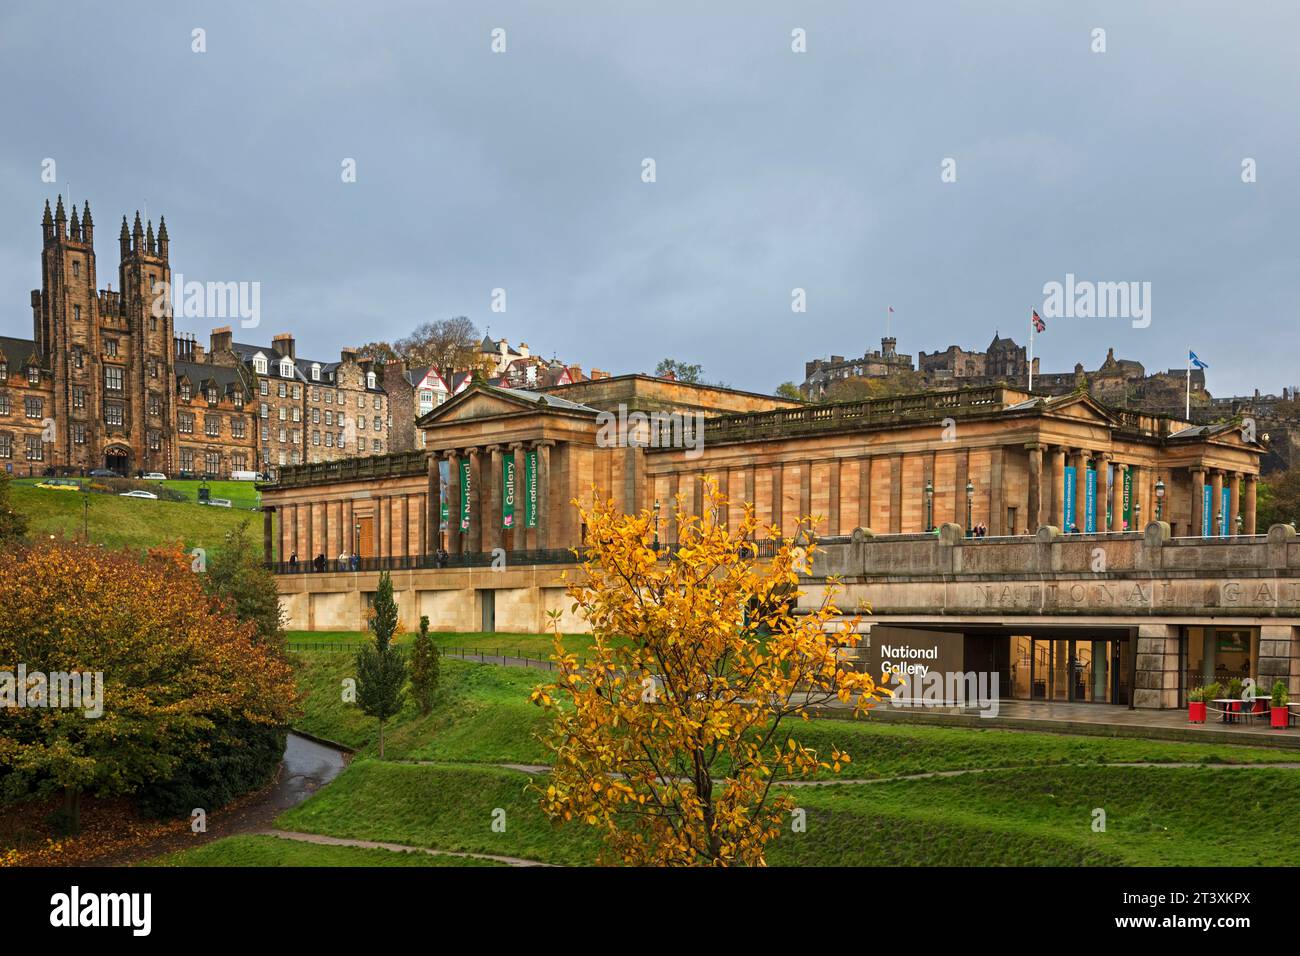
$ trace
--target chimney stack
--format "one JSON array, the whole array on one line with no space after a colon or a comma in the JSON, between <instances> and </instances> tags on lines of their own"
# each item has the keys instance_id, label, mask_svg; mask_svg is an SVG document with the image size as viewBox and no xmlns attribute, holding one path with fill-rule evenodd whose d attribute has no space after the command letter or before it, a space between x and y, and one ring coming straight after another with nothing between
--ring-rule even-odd
<instances>
[{"instance_id":1,"label":"chimney stack","mask_svg":"<svg viewBox=\"0 0 1300 956\"><path fill-rule=\"evenodd\" d=\"M296 359L295 348L295 341L291 333L280 333L273 337L272 342L272 347L283 356L286 356L291 359Z\"/></svg>"}]
</instances>

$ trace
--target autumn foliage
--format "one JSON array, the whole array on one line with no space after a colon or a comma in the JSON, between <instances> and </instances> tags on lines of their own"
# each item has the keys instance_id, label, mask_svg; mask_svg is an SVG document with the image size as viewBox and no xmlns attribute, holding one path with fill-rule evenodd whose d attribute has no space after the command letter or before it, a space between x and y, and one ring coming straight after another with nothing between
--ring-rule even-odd
<instances>
[{"instance_id":1,"label":"autumn foliage","mask_svg":"<svg viewBox=\"0 0 1300 956\"><path fill-rule=\"evenodd\" d=\"M256 639L256 624L237 620L232 605L205 593L186 556L178 551L154 551L143 559L130 553L64 542L50 543L0 554L0 671L12 672L22 663L28 672L103 672L103 715L93 719L77 709L0 708L0 796L11 798L62 790L73 804L80 793L131 794L174 776L183 766L202 759L216 728L233 726L286 727L296 704L291 667L275 649Z\"/></svg>"},{"instance_id":2,"label":"autumn foliage","mask_svg":"<svg viewBox=\"0 0 1300 956\"><path fill-rule=\"evenodd\" d=\"M703 518L684 512L679 499L675 516L677 548L656 554L653 514L624 515L608 500L580 510L587 529L581 574L567 587L575 608L591 625L595 648L583 663L565 651L557 626L555 641L558 678L535 691L532 699L550 712L553 722L547 744L554 753L554 772L538 786L543 810L555 821L579 821L604 831L608 861L636 865L763 865L765 847L789 820L794 801L773 786L778 780L805 777L821 769L837 771L849 758L840 752L816 753L791 736L791 726L816 706L838 700L859 716L886 694L869 674L852 671L838 651L857 642L852 621L842 621L830 598L801 615L789 613L798 597L799 570L810 550L783 541L773 558L758 561L745 543L753 540L757 524L751 508L728 530L715 517L727 502L706 479Z\"/></svg>"}]
</instances>

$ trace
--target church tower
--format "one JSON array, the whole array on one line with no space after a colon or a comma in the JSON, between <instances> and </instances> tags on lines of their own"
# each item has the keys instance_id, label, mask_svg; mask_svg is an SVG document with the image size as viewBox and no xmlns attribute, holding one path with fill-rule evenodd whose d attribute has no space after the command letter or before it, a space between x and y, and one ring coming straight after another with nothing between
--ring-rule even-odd
<instances>
[{"instance_id":1,"label":"church tower","mask_svg":"<svg viewBox=\"0 0 1300 956\"><path fill-rule=\"evenodd\" d=\"M119 437L128 448L130 470L171 472L175 458L172 437L175 433L174 372L174 329L169 258L169 239L164 217L155 236L152 220L143 226L138 210L129 235L125 216L119 238L121 253L119 275L122 303L120 323L129 346L124 357L123 384L126 426ZM106 455L113 450L106 445Z\"/></svg>"}]
</instances>

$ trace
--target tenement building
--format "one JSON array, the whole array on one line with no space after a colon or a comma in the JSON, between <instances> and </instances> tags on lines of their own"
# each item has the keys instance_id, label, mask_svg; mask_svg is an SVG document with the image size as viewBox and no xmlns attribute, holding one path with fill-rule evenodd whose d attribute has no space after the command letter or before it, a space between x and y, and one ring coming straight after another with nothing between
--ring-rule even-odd
<instances>
[{"instance_id":1,"label":"tenement building","mask_svg":"<svg viewBox=\"0 0 1300 956\"><path fill-rule=\"evenodd\" d=\"M170 242L166 221L142 223L138 212L130 229L124 216L119 235L120 259L117 288L98 289L93 220L88 202L68 215L60 196L53 211L47 202L42 221L41 288L32 292L33 338L0 336L0 465L13 474L83 473L104 467L123 475L156 471L173 477L229 475L239 471L274 473L279 466L389 453L392 423L386 395L371 362L346 349L336 362L299 357L293 335L281 334L265 345L235 343L230 327L213 330L207 351L188 335L176 333L168 291L171 285Z\"/></svg>"},{"instance_id":2,"label":"tenement building","mask_svg":"<svg viewBox=\"0 0 1300 956\"><path fill-rule=\"evenodd\" d=\"M957 390L850 403L782 408L768 397L625 375L542 393L475 383L420 419L426 447L422 452L285 469L278 483L263 486L267 560L298 557L297 565L278 564L283 602L296 628L360 627L379 568L392 569L405 623L427 614L436 628L544 630L547 610L564 609L561 573L586 534L573 503L601 493L626 511L654 510L662 542L673 543L673 511L704 514L703 478L714 479L730 501L716 516L733 527L747 502L764 527L756 544L761 555L774 537L793 537L800 516L812 516L821 541L853 549L859 575L933 573L925 601L899 611L874 604L869 579L853 592L899 628L912 616L931 627L955 555L970 550L966 570L995 542L1017 543L1019 557L1033 555L1034 568L993 567L969 600L987 600L981 626L1009 627L1007 614L1047 608L1045 571L1084 574L1088 582L1053 585L1051 615L1076 613L1105 571L1106 553L1129 562L1137 591L1112 583L1112 608L1136 618L1151 613L1154 561L1212 564L1204 548L1263 543L1255 526L1256 483L1263 446L1234 427L1197 425L1108 408L1086 394L1042 398L1002 386ZM1069 670L1066 645L1010 645L1011 633L998 631L986 650L1044 659L1022 687L1031 699L1052 667ZM1129 697L1142 669L1178 672L1181 649L1207 632L1175 629L1154 659L1125 663L1123 693ZM1208 638L1193 648L1192 666L1247 667L1257 631L1248 633L1238 659ZM1052 566L1057 549L1076 540L1090 559L1078 567ZM1139 645L1107 632L1101 654L1129 653ZM1135 546L1152 536L1169 544L1159 556ZM889 565L871 564L870 555L892 542ZM939 546L952 548L946 572L931 555ZM1200 603L1209 600L1201 583L1184 586ZM305 573L316 555L324 559L324 573ZM1174 706L1162 691L1155 706Z\"/></svg>"}]
</instances>

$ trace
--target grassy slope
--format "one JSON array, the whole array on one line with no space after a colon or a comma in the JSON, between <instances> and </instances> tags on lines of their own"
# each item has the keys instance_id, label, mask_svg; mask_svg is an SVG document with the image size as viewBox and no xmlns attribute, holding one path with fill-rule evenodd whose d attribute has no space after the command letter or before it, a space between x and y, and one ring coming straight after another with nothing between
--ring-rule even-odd
<instances>
[{"instance_id":1,"label":"grassy slope","mask_svg":"<svg viewBox=\"0 0 1300 956\"><path fill-rule=\"evenodd\" d=\"M1294 860L1300 852L1300 831L1289 824L1300 810L1295 771L1097 767L1043 768L876 784L796 789L791 795L807 813L806 833L785 832L770 849L769 861L776 865L1092 865L1217 866L1253 860L1251 846L1269 846L1270 860ZM276 825L291 829L449 849L508 854L560 864L594 863L599 847L595 833L580 824L552 825L541 816L529 784L545 780L509 770L461 765L421 766L361 760L308 802L283 814ZM1106 810L1106 833L1092 832L1095 807ZM505 810L506 832L493 832L491 823L497 810Z\"/></svg>"},{"instance_id":2,"label":"grassy slope","mask_svg":"<svg viewBox=\"0 0 1300 956\"><path fill-rule=\"evenodd\" d=\"M533 735L544 728L542 710L527 701L530 690L545 678L545 672L467 663L443 658L441 669L442 677L431 715L421 716L408 696L404 710L385 730L386 756L390 759L420 759L477 762L546 762L547 754ZM298 729L357 748L363 754L377 753L378 722L361 714L355 705L342 702L341 680L354 675L354 660L348 653L307 653L297 655L300 688L305 694L304 715L295 725Z\"/></svg>"},{"instance_id":3,"label":"grassy slope","mask_svg":"<svg viewBox=\"0 0 1300 956\"><path fill-rule=\"evenodd\" d=\"M420 853L401 853L388 850L316 845L291 841L267 836L248 835L225 838L188 850L180 851L146 862L147 866L217 867L370 867L374 866L395 867L491 866L504 865L489 861L451 857L432 856Z\"/></svg>"},{"instance_id":4,"label":"grassy slope","mask_svg":"<svg viewBox=\"0 0 1300 956\"><path fill-rule=\"evenodd\" d=\"M226 531L236 528L242 521L249 520L251 534L256 539L261 533L260 520L249 512L158 500L120 498L115 495L91 494L88 525L90 541L115 548L128 547L143 549L180 538L186 548L201 547L213 549L221 544ZM29 533L33 536L56 535L79 537L83 529L83 494L48 490L14 482L10 487L13 506L29 518Z\"/></svg>"},{"instance_id":5,"label":"grassy slope","mask_svg":"<svg viewBox=\"0 0 1300 956\"><path fill-rule=\"evenodd\" d=\"M807 815L806 833L785 832L769 849L773 865L1219 865L1242 862L1234 848L1269 845L1275 861L1300 859L1300 832L1289 823L1300 815L1298 771L1281 769L1141 768L1106 766L1118 762L1265 763L1293 759L1287 751L1259 748L815 719L795 727L798 739L827 751L833 742L855 757L840 778L870 778L955 769L1018 767L954 777L796 788L787 791ZM340 701L339 681L353 669L349 654L298 654L300 685L307 693L302 729L362 747L361 756L332 784L276 821L282 828L444 849L503 854L569 865L595 862L601 844L596 834L578 823L557 827L542 817L531 785L546 779L486 764L548 762L535 734L544 729L541 711L525 701L528 692L546 673L443 660L443 680L432 715L422 718L409 705L388 731L389 758L436 760L436 765L373 760L374 723ZM254 851L219 841L206 851L240 865L262 865ZM1106 833L1091 831L1096 807L1106 811ZM271 862L300 849L264 848ZM505 832L492 830L497 811L504 811ZM295 855L291 862L316 863Z\"/></svg>"}]
</instances>

